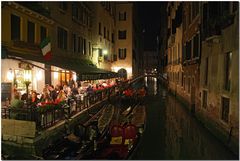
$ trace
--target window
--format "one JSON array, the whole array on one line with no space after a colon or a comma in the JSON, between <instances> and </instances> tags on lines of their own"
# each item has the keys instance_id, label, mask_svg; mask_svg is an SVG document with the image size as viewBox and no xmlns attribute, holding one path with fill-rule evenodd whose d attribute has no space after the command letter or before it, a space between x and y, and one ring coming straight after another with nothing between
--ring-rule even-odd
<instances>
[{"instance_id":1,"label":"window","mask_svg":"<svg viewBox=\"0 0 240 161\"><path fill-rule=\"evenodd\" d=\"M229 109L230 99L228 98L222 97L222 102L221 100L222 106L222 112L221 119L227 123L228 123L229 119Z\"/></svg>"},{"instance_id":2,"label":"window","mask_svg":"<svg viewBox=\"0 0 240 161\"><path fill-rule=\"evenodd\" d=\"M109 30L107 30L107 40L109 40Z\"/></svg>"},{"instance_id":3,"label":"window","mask_svg":"<svg viewBox=\"0 0 240 161\"><path fill-rule=\"evenodd\" d=\"M88 42L88 51L90 57L91 55L91 42Z\"/></svg>"},{"instance_id":4,"label":"window","mask_svg":"<svg viewBox=\"0 0 240 161\"><path fill-rule=\"evenodd\" d=\"M104 27L104 38L106 38L106 27Z\"/></svg>"},{"instance_id":5,"label":"window","mask_svg":"<svg viewBox=\"0 0 240 161\"><path fill-rule=\"evenodd\" d=\"M74 34L72 36L72 40L73 50L74 54L77 50L77 38L76 34Z\"/></svg>"},{"instance_id":6,"label":"window","mask_svg":"<svg viewBox=\"0 0 240 161\"><path fill-rule=\"evenodd\" d=\"M59 2L59 8L62 10L66 11L67 9L67 3L65 2Z\"/></svg>"},{"instance_id":7,"label":"window","mask_svg":"<svg viewBox=\"0 0 240 161\"><path fill-rule=\"evenodd\" d=\"M21 28L20 23L20 17L13 15L11 15L11 40L20 40L20 33L21 29L20 26Z\"/></svg>"},{"instance_id":8,"label":"window","mask_svg":"<svg viewBox=\"0 0 240 161\"><path fill-rule=\"evenodd\" d=\"M102 35L101 23L99 23L99 35Z\"/></svg>"},{"instance_id":9,"label":"window","mask_svg":"<svg viewBox=\"0 0 240 161\"><path fill-rule=\"evenodd\" d=\"M83 55L87 54L86 53L86 39L83 39Z\"/></svg>"},{"instance_id":10,"label":"window","mask_svg":"<svg viewBox=\"0 0 240 161\"><path fill-rule=\"evenodd\" d=\"M191 78L188 78L188 93L190 93L191 83Z\"/></svg>"},{"instance_id":11,"label":"window","mask_svg":"<svg viewBox=\"0 0 240 161\"><path fill-rule=\"evenodd\" d=\"M78 20L79 19L79 15L78 8L76 3L73 3L72 6L72 14L73 18L77 19Z\"/></svg>"},{"instance_id":12,"label":"window","mask_svg":"<svg viewBox=\"0 0 240 161\"><path fill-rule=\"evenodd\" d=\"M191 41L189 41L188 43L187 41L186 48L186 60L190 60L191 58Z\"/></svg>"},{"instance_id":13,"label":"window","mask_svg":"<svg viewBox=\"0 0 240 161\"><path fill-rule=\"evenodd\" d=\"M40 40L41 42L45 39L47 35L47 31L45 27L41 26L40 29Z\"/></svg>"},{"instance_id":14,"label":"window","mask_svg":"<svg viewBox=\"0 0 240 161\"><path fill-rule=\"evenodd\" d=\"M200 50L199 52L200 47L199 49L200 39L199 34L198 34L194 37L194 41L193 39L194 43L193 46L194 44L194 49L193 56L194 58L199 57Z\"/></svg>"},{"instance_id":15,"label":"window","mask_svg":"<svg viewBox=\"0 0 240 161\"><path fill-rule=\"evenodd\" d=\"M112 33L112 43L114 43L114 33Z\"/></svg>"},{"instance_id":16,"label":"window","mask_svg":"<svg viewBox=\"0 0 240 161\"><path fill-rule=\"evenodd\" d=\"M113 61L117 61L117 55L115 53L113 56Z\"/></svg>"},{"instance_id":17,"label":"window","mask_svg":"<svg viewBox=\"0 0 240 161\"><path fill-rule=\"evenodd\" d=\"M35 41L35 24L32 22L28 21L28 27L27 31L28 29L27 33L28 31L27 41L30 43L34 43Z\"/></svg>"},{"instance_id":18,"label":"window","mask_svg":"<svg viewBox=\"0 0 240 161\"><path fill-rule=\"evenodd\" d=\"M77 46L78 50L78 53L81 53L81 37L78 37L78 46L77 44L78 48Z\"/></svg>"},{"instance_id":19,"label":"window","mask_svg":"<svg viewBox=\"0 0 240 161\"><path fill-rule=\"evenodd\" d=\"M125 21L126 19L126 12L119 12L119 21Z\"/></svg>"},{"instance_id":20,"label":"window","mask_svg":"<svg viewBox=\"0 0 240 161\"><path fill-rule=\"evenodd\" d=\"M225 71L224 78L224 89L228 91L230 91L231 77L231 68L232 56L232 52L229 52L225 54L225 62L224 66L225 64L224 73Z\"/></svg>"},{"instance_id":21,"label":"window","mask_svg":"<svg viewBox=\"0 0 240 161\"><path fill-rule=\"evenodd\" d=\"M99 49L99 57L102 57L103 55L102 49Z\"/></svg>"},{"instance_id":22,"label":"window","mask_svg":"<svg viewBox=\"0 0 240 161\"><path fill-rule=\"evenodd\" d=\"M186 45L184 43L182 49L183 58L182 58L184 62L186 59Z\"/></svg>"},{"instance_id":23,"label":"window","mask_svg":"<svg viewBox=\"0 0 240 161\"><path fill-rule=\"evenodd\" d=\"M119 30L118 33L118 38L121 39L126 39L126 30L123 31Z\"/></svg>"},{"instance_id":24,"label":"window","mask_svg":"<svg viewBox=\"0 0 240 161\"><path fill-rule=\"evenodd\" d=\"M78 38L78 51L79 53L84 55L85 54L84 51L84 40L80 35Z\"/></svg>"},{"instance_id":25,"label":"window","mask_svg":"<svg viewBox=\"0 0 240 161\"><path fill-rule=\"evenodd\" d=\"M206 109L207 107L207 91L205 90L203 90L202 104L202 107Z\"/></svg>"},{"instance_id":26,"label":"window","mask_svg":"<svg viewBox=\"0 0 240 161\"><path fill-rule=\"evenodd\" d=\"M60 27L59 26L57 30L58 32L58 48L64 49L67 50L67 31Z\"/></svg>"},{"instance_id":27,"label":"window","mask_svg":"<svg viewBox=\"0 0 240 161\"><path fill-rule=\"evenodd\" d=\"M107 61L108 59L108 55L104 55L104 60Z\"/></svg>"},{"instance_id":28,"label":"window","mask_svg":"<svg viewBox=\"0 0 240 161\"><path fill-rule=\"evenodd\" d=\"M204 85L206 85L207 87L208 81L208 65L209 63L208 56L205 60L205 76Z\"/></svg>"},{"instance_id":29,"label":"window","mask_svg":"<svg viewBox=\"0 0 240 161\"><path fill-rule=\"evenodd\" d=\"M126 48L123 48L119 49L119 59L125 59L126 57Z\"/></svg>"}]
</instances>

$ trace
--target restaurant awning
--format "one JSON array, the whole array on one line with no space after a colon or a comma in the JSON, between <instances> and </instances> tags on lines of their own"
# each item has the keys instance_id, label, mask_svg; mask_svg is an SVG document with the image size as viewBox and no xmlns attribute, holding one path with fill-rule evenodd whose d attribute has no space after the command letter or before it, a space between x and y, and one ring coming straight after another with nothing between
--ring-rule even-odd
<instances>
[{"instance_id":1,"label":"restaurant awning","mask_svg":"<svg viewBox=\"0 0 240 161\"><path fill-rule=\"evenodd\" d=\"M45 64L54 66L65 69L66 70L71 70L76 72L78 76L83 77L81 78L88 77L91 75L95 75L90 77L94 78L99 79L98 77L110 78L117 77L117 75L115 72L109 71L102 69L98 68L92 64L90 60L83 59L77 58L73 58L64 56L60 56L52 55L52 56L51 60L48 61L44 60L43 56L41 55L26 54L14 52L9 52L8 50L7 55L7 57L10 58L15 58L17 57L24 60L24 61L28 60L33 61L40 62Z\"/></svg>"}]
</instances>

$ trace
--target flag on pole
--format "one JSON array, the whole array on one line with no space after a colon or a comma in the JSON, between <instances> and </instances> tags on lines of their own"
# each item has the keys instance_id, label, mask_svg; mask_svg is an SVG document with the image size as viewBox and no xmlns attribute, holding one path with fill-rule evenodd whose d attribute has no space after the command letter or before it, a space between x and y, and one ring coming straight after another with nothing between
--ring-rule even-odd
<instances>
[{"instance_id":1,"label":"flag on pole","mask_svg":"<svg viewBox=\"0 0 240 161\"><path fill-rule=\"evenodd\" d=\"M45 60L50 60L51 58L51 47L50 38L48 37L46 38L41 42L40 47L42 51L42 53L44 57Z\"/></svg>"}]
</instances>

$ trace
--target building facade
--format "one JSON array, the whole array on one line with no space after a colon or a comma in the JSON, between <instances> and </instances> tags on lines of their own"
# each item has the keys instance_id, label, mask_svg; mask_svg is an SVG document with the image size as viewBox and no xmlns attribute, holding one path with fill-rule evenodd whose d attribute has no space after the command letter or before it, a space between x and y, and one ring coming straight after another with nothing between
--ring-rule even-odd
<instances>
[{"instance_id":1,"label":"building facade","mask_svg":"<svg viewBox=\"0 0 240 161\"><path fill-rule=\"evenodd\" d=\"M238 153L239 131L239 62L239 8L238 3L232 2L169 2L167 7L168 19L168 43L165 60L165 71L168 75L169 89L182 99L188 106L204 124L212 132L236 153Z\"/></svg>"},{"instance_id":2,"label":"building facade","mask_svg":"<svg viewBox=\"0 0 240 161\"><path fill-rule=\"evenodd\" d=\"M86 73L92 73L100 78L103 74L107 77L109 71L119 72L123 76L127 78L131 78L133 74L133 67L138 74L140 63L139 50L141 46L137 38L140 32L138 22L134 15L137 15L133 3L103 2L4 2L2 9L2 26L2 53L6 53L2 55L2 83L9 83L23 93L26 91L25 78L27 76L30 82L29 90L33 89L40 93L46 84L51 84L55 85L68 83L71 78L75 80ZM51 59L45 60L41 51L40 44L48 38L50 39ZM26 74L26 68L30 68L27 75Z\"/></svg>"},{"instance_id":3,"label":"building facade","mask_svg":"<svg viewBox=\"0 0 240 161\"><path fill-rule=\"evenodd\" d=\"M13 85L18 90L23 93L26 91L26 87L24 83L26 78L27 74L25 69L27 64L23 61L19 61L23 57L42 56L39 45L44 38L51 35L53 28L54 21L46 16L31 10L17 3L11 2L7 2L3 4L2 11L2 24L6 25L2 25L2 55L6 54L14 56L12 58L2 59L1 66L2 66L1 77L2 83L9 83ZM31 89L35 89L39 91L43 88L45 84L44 63L36 61L30 60L29 63L30 63L31 73L27 73L29 74L27 79L32 82L29 88ZM47 13L45 8L41 8L43 12Z\"/></svg>"},{"instance_id":4,"label":"building facade","mask_svg":"<svg viewBox=\"0 0 240 161\"><path fill-rule=\"evenodd\" d=\"M91 57L90 58L94 64L101 68L108 69L106 70L111 70L111 64L114 60L115 55L116 57L115 46L115 39L116 17L116 3L112 2L89 2L89 5L91 9L93 17L92 24L92 45L93 43L92 50L93 52Z\"/></svg>"},{"instance_id":5,"label":"building facade","mask_svg":"<svg viewBox=\"0 0 240 161\"><path fill-rule=\"evenodd\" d=\"M182 58L182 38L183 40L182 33L183 33L182 26L182 19L183 3L177 2L175 3L168 3L167 12L168 10L168 42L167 57L168 63L166 67L166 71L168 76L169 84L170 89L176 92L180 95L184 94L183 82L182 79L183 75Z\"/></svg>"},{"instance_id":6,"label":"building facade","mask_svg":"<svg viewBox=\"0 0 240 161\"><path fill-rule=\"evenodd\" d=\"M135 37L137 36L134 24L136 21L135 22L134 11L134 5L133 3L123 2L119 2L121 3L117 3L116 10L116 28L115 32L116 38L115 46L116 54L114 60L117 60L112 63L112 71L117 72L122 76L126 78L131 78L133 75L133 62L136 55L138 54L136 49L137 45L134 41L135 41Z\"/></svg>"},{"instance_id":7,"label":"building facade","mask_svg":"<svg viewBox=\"0 0 240 161\"><path fill-rule=\"evenodd\" d=\"M203 4L203 11L202 36L200 74L200 81L201 103L197 109L197 113L204 118L204 120L214 125L218 131L222 133L222 139L227 141L227 144L234 149L238 148L239 138L239 4L236 2L227 2L223 3L219 2L208 2Z\"/></svg>"},{"instance_id":8,"label":"building facade","mask_svg":"<svg viewBox=\"0 0 240 161\"><path fill-rule=\"evenodd\" d=\"M200 47L200 32L201 16L200 12L201 2L185 2L187 3L183 3L183 44L182 48L183 60L183 84L184 90L183 97L188 101L190 105L192 110L194 111L195 107L195 105L198 105L200 101L199 96L200 95L199 90L199 79Z\"/></svg>"}]
</instances>

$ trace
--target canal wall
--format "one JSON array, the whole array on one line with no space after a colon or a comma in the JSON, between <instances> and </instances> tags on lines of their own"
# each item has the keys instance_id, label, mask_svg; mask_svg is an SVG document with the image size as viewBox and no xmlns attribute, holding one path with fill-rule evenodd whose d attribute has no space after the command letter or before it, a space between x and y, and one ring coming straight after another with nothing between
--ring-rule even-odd
<instances>
[{"instance_id":1,"label":"canal wall","mask_svg":"<svg viewBox=\"0 0 240 161\"><path fill-rule=\"evenodd\" d=\"M234 154L239 155L239 138L234 135L234 134L238 133L237 129L232 129L232 131L226 131L226 129L222 128L223 127L209 117L203 113L201 111L197 110L193 112L192 109L191 104L182 96L178 93L177 93L173 90L171 88L167 87L168 89L168 93L176 98L187 110L193 114L196 119L202 123L205 128L206 128L217 138L227 147L231 150ZM194 108L197 109L199 108Z\"/></svg>"},{"instance_id":2,"label":"canal wall","mask_svg":"<svg viewBox=\"0 0 240 161\"><path fill-rule=\"evenodd\" d=\"M2 153L10 156L14 158L27 159L33 159L33 156L42 156L43 150L53 144L58 140L62 139L66 135L65 120L45 130L39 131L36 128L36 122L18 120L8 119L2 119ZM82 111L73 116L69 120L69 129L73 129L75 125L79 123L83 123L87 121L89 117L88 113L95 113L101 109L104 104L107 100L105 98L102 102L98 102L89 108Z\"/></svg>"}]
</instances>

